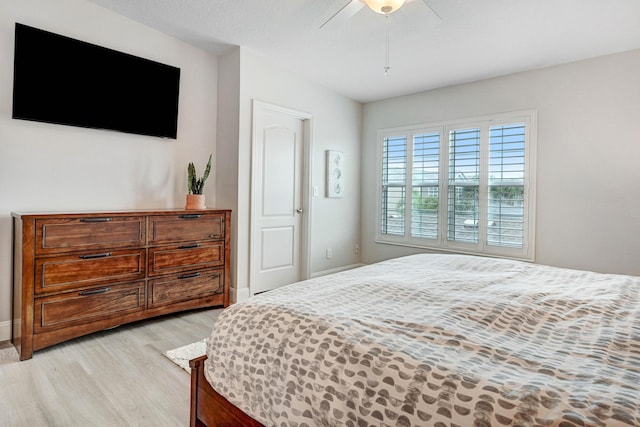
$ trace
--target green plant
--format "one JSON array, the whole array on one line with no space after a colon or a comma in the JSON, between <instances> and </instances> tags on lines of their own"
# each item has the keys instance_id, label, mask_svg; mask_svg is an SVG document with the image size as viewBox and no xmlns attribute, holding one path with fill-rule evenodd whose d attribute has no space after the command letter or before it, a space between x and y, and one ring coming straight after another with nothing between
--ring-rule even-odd
<instances>
[{"instance_id":1,"label":"green plant","mask_svg":"<svg viewBox=\"0 0 640 427\"><path fill-rule=\"evenodd\" d=\"M205 182L208 177L210 173L211 167L212 155L210 154L205 170L201 178L197 179L194 163L190 162L188 165L188 180L187 184L188 190L188 194L203 194L203 190Z\"/></svg>"},{"instance_id":2,"label":"green plant","mask_svg":"<svg viewBox=\"0 0 640 427\"><path fill-rule=\"evenodd\" d=\"M438 197L430 196L422 196L420 192L415 189L412 193L412 209L420 211L437 211L438 207ZM396 203L396 210L401 213L404 213L405 205L405 200L403 196Z\"/></svg>"},{"instance_id":3,"label":"green plant","mask_svg":"<svg viewBox=\"0 0 640 427\"><path fill-rule=\"evenodd\" d=\"M431 196L421 196L417 191L413 191L413 208L420 211L437 211L438 207L438 198Z\"/></svg>"}]
</instances>

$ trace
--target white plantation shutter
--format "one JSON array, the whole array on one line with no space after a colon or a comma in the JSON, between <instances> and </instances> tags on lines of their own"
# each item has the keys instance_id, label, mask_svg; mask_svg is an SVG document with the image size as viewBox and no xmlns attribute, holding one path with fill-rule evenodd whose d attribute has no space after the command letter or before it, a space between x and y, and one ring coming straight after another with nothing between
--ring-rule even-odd
<instances>
[{"instance_id":1,"label":"white plantation shutter","mask_svg":"<svg viewBox=\"0 0 640 427\"><path fill-rule=\"evenodd\" d=\"M534 255L535 197L535 139L536 112L528 111L411 128L381 131L381 160L378 168L381 190L379 194L377 242L388 243L468 253L477 253L532 260Z\"/></svg>"},{"instance_id":2,"label":"white plantation shutter","mask_svg":"<svg viewBox=\"0 0 640 427\"><path fill-rule=\"evenodd\" d=\"M407 170L406 164L407 158L407 140L406 136L395 136L395 137L384 138L382 158L382 193L381 198L382 202L380 207L381 211L381 234L386 235L404 236L405 228L404 206Z\"/></svg>"},{"instance_id":3,"label":"white plantation shutter","mask_svg":"<svg viewBox=\"0 0 640 427\"><path fill-rule=\"evenodd\" d=\"M489 160L488 217L489 221L487 244L493 246L509 246L522 248L525 222L524 201L525 159L525 124L516 124L490 127Z\"/></svg>"},{"instance_id":4,"label":"white plantation shutter","mask_svg":"<svg viewBox=\"0 0 640 427\"><path fill-rule=\"evenodd\" d=\"M475 128L449 131L449 140L448 203L448 219L447 224L448 228L447 239L451 241L459 241L473 243L478 242L478 229L477 224L479 213L479 186L480 164L480 128Z\"/></svg>"},{"instance_id":5,"label":"white plantation shutter","mask_svg":"<svg viewBox=\"0 0 640 427\"><path fill-rule=\"evenodd\" d=\"M419 238L438 239L439 176L440 140L440 132L418 134L413 136L412 177L411 220L411 236Z\"/></svg>"}]
</instances>

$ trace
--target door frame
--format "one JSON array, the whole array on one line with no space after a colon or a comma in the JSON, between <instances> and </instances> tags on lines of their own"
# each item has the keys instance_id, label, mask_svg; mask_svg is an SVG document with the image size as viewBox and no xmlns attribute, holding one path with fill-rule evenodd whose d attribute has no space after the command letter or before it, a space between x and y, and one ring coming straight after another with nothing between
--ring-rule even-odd
<instances>
[{"instance_id":1,"label":"door frame","mask_svg":"<svg viewBox=\"0 0 640 427\"><path fill-rule=\"evenodd\" d=\"M303 143L301 187L301 200L303 212L301 224L300 237L300 279L304 280L310 278L310 261L312 196L311 186L312 168L311 154L312 150L312 114L253 99L252 104L251 171L249 253L249 295L254 296L252 283L254 278L257 261L254 256L253 245L257 240L255 235L259 230L257 222L259 202L258 197L260 193L257 189L260 185L256 172L256 165L259 160L256 153L258 145L261 141L258 140L260 133L256 126L256 117L259 112L272 112L296 118L303 122Z\"/></svg>"}]
</instances>

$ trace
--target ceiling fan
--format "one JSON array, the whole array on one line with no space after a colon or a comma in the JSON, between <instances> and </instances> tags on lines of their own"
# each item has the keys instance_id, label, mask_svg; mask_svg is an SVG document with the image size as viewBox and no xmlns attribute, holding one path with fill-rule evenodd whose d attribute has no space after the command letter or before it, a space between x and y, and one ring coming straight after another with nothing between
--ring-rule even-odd
<instances>
[{"instance_id":1,"label":"ceiling fan","mask_svg":"<svg viewBox=\"0 0 640 427\"><path fill-rule=\"evenodd\" d=\"M329 24L343 23L357 13L366 6L373 12L387 16L395 12L405 4L416 3L423 3L439 21L441 18L435 10L430 5L426 0L347 0L345 4L318 27L321 29Z\"/></svg>"},{"instance_id":2,"label":"ceiling fan","mask_svg":"<svg viewBox=\"0 0 640 427\"><path fill-rule=\"evenodd\" d=\"M430 5L427 0L346 0L346 3L336 12L327 19L319 28L321 29L331 23L331 26L343 24L366 6L373 12L383 15L387 19L392 14L402 7L406 3L407 5L411 3L422 4L426 6L431 14L439 21L443 20ZM390 69L389 60L389 51L390 47L388 26L387 28L386 35L386 43L385 64L383 68L386 77Z\"/></svg>"}]
</instances>

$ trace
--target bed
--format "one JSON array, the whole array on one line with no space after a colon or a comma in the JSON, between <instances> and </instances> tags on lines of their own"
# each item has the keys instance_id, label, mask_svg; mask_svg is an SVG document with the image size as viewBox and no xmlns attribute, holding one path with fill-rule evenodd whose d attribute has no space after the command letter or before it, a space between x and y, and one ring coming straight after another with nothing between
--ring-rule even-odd
<instances>
[{"instance_id":1,"label":"bed","mask_svg":"<svg viewBox=\"0 0 640 427\"><path fill-rule=\"evenodd\" d=\"M192 375L191 425L217 426L479 426L640 426L640 277L571 270L509 260L471 256L423 254L399 258L289 285L231 306L218 316L207 344L207 355L191 361Z\"/></svg>"}]
</instances>

